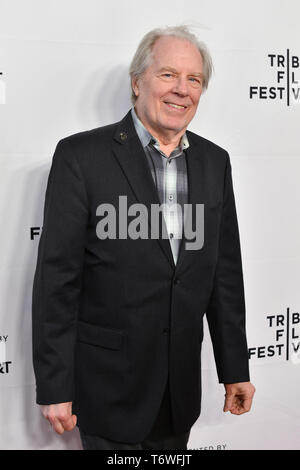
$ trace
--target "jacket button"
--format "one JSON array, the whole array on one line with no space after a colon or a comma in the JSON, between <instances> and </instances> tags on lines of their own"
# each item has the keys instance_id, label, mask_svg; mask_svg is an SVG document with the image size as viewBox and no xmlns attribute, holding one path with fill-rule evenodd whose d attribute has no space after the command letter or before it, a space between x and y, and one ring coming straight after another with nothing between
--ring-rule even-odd
<instances>
[{"instance_id":1,"label":"jacket button","mask_svg":"<svg viewBox=\"0 0 300 470\"><path fill-rule=\"evenodd\" d=\"M170 328L164 328L163 331L164 334L168 334L170 330Z\"/></svg>"},{"instance_id":2,"label":"jacket button","mask_svg":"<svg viewBox=\"0 0 300 470\"><path fill-rule=\"evenodd\" d=\"M174 280L174 284L177 285L180 283L180 279L179 278L175 278Z\"/></svg>"}]
</instances>

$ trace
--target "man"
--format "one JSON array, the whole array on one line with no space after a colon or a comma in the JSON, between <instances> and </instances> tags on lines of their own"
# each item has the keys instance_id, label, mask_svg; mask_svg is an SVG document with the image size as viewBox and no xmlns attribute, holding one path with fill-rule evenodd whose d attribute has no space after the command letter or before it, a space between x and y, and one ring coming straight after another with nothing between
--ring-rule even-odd
<instances>
[{"instance_id":1,"label":"man","mask_svg":"<svg viewBox=\"0 0 300 470\"><path fill-rule=\"evenodd\" d=\"M146 35L139 46L130 68L133 109L118 123L73 135L60 141L54 155L45 198L44 220L33 290L33 355L37 386L37 402L57 433L79 426L84 449L186 449L190 430L200 413L201 387L201 345L203 337L203 317L206 313L214 350L219 382L225 384L225 410L238 415L250 410L255 389L249 380L248 354L245 330L245 306L239 237L228 152L186 129L195 114L202 91L207 87L212 68L210 56L203 44L183 26L152 31ZM141 225L154 206L161 205L164 235L139 237L103 229L112 219L99 218L114 207L120 227L125 208L119 202L125 195L127 206L132 209L139 203L144 209L139 220ZM187 242L184 225L200 213L195 208L204 206L203 242L200 247ZM157 229L150 217L142 227ZM180 208L191 207L188 218ZM199 227L198 220L192 220L193 226Z\"/></svg>"}]
</instances>

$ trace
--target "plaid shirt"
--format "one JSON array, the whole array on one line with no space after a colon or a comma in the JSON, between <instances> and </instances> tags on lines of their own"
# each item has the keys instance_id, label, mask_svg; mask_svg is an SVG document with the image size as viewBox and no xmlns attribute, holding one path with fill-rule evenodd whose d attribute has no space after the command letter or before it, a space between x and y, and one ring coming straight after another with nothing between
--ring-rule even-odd
<instances>
[{"instance_id":1,"label":"plaid shirt","mask_svg":"<svg viewBox=\"0 0 300 470\"><path fill-rule=\"evenodd\" d=\"M175 265L177 261L183 230L183 226L184 204L188 204L188 184L185 149L189 148L189 142L185 133L182 137L179 146L174 149L168 158L160 149L159 141L149 133L137 116L134 108L131 109L132 116L136 131L143 146L160 201L163 206L163 212L164 220L172 251L174 261Z\"/></svg>"}]
</instances>

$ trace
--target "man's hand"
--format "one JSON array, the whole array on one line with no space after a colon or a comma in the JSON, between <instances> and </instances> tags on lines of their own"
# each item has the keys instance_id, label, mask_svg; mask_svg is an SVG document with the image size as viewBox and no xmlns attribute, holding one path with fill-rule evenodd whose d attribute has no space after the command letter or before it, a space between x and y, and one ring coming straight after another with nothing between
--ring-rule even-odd
<instances>
[{"instance_id":1,"label":"man's hand","mask_svg":"<svg viewBox=\"0 0 300 470\"><path fill-rule=\"evenodd\" d=\"M225 412L229 411L233 414L240 415L249 411L251 407L253 398L255 391L255 387L249 382L242 382L240 383L228 384L224 384L226 392L225 397L225 402L223 411Z\"/></svg>"},{"instance_id":2,"label":"man's hand","mask_svg":"<svg viewBox=\"0 0 300 470\"><path fill-rule=\"evenodd\" d=\"M58 434L62 434L66 431L72 431L76 425L77 421L76 415L72 415L72 402L66 402L64 403L55 404L47 405L41 405L41 409L42 413L46 419L50 422L53 428Z\"/></svg>"}]
</instances>

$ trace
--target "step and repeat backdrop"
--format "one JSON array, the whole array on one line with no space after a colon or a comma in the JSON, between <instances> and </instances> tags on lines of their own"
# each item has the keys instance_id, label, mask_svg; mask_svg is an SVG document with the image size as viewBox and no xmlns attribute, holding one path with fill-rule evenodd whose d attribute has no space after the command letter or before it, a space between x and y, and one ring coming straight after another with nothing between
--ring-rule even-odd
<instances>
[{"instance_id":1,"label":"step and repeat backdrop","mask_svg":"<svg viewBox=\"0 0 300 470\"><path fill-rule=\"evenodd\" d=\"M251 412L240 416L223 413L224 387L218 382L209 333L206 322L202 353L203 369L202 413L192 429L188 448L201 450L276 449L300 449L300 300L299 277L300 251L299 183L300 167L300 6L298 0L256 0L241 2L237 0L186 0L133 0L109 2L102 0L0 0L0 212L1 216L0 251L0 449L81 449L78 430L58 436L43 417L35 400L35 384L32 363L31 338L31 293L39 240L41 233L45 190L53 153L57 142L65 136L120 120L130 108L129 64L142 35L155 27L185 23L206 43L213 57L214 73L208 90L201 98L197 114L188 128L227 149L230 154L241 240L247 312L247 329L251 374L251 379L257 390Z\"/></svg>"}]
</instances>

